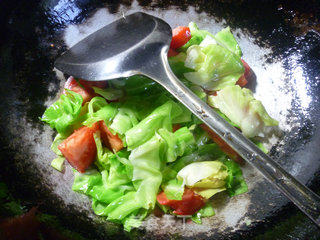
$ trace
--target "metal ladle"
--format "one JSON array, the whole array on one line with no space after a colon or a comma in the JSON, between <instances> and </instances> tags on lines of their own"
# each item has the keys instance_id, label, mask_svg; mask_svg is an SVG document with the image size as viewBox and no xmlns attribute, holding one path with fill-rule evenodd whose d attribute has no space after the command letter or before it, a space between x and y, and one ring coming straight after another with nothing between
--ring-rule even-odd
<instances>
[{"instance_id":1,"label":"metal ladle","mask_svg":"<svg viewBox=\"0 0 320 240\"><path fill-rule=\"evenodd\" d=\"M140 74L148 77L159 83L192 112L215 132L239 154L244 159L261 173L268 181L285 195L289 199L320 228L320 197L317 195L287 172L271 158L263 152L253 143L223 119L219 115L178 80L171 70L167 58L167 54L172 36L172 32L171 28L165 21L150 15L144 13L138 12L120 19L108 25L93 33L72 47L56 60L55 67L63 72L78 78L94 81L108 80Z\"/></svg>"}]
</instances>

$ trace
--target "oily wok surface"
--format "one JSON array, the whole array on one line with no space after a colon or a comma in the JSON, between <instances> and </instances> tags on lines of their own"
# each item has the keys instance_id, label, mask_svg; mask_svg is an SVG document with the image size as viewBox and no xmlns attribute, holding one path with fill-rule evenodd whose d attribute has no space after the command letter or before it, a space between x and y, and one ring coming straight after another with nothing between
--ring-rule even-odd
<instances>
[{"instance_id":1,"label":"oily wok surface","mask_svg":"<svg viewBox=\"0 0 320 240\"><path fill-rule=\"evenodd\" d=\"M58 97L65 80L63 74L53 70L53 62L62 52L93 31L124 15L137 11L144 11L164 19L173 27L195 21L199 26L214 33L229 25L236 37L244 53L243 58L250 64L257 78L248 84L258 99L262 101L269 113L280 122L279 130L273 132L265 143L270 148L270 153L285 169L316 191L320 182L319 172L320 166L320 101L320 61L319 57L320 47L319 24L316 11L320 8L317 3L312 1L301 6L298 1L283 2L195 1L132 1L111 2L105 1L22 1L2 1L1 11L4 20L1 44L0 94L1 100L0 108L1 150L0 156L2 164L0 171L1 179L7 183L14 196L20 199L29 206L38 206L41 210L57 216L67 229L71 229L90 239L113 238L145 238L226 239L245 239L249 238L264 239L319 239L320 231L277 191L266 182L259 173L247 165L242 169L249 186L249 192L231 199L222 193L214 198L216 209L216 216L204 220L202 225L166 216L160 217L150 216L140 229L125 234L120 226L106 221L94 215L89 198L71 191L73 175L67 163L66 171L62 174L50 167L50 163L54 156L50 149L55 132L38 120L46 107Z\"/></svg>"}]
</instances>

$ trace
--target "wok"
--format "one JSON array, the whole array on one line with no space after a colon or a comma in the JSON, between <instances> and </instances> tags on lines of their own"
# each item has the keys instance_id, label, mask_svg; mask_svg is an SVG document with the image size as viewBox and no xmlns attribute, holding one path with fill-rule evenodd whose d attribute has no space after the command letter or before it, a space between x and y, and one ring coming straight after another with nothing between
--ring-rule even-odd
<instances>
[{"instance_id":1,"label":"wok","mask_svg":"<svg viewBox=\"0 0 320 240\"><path fill-rule=\"evenodd\" d=\"M54 133L48 126L44 126L38 119L48 105L56 99L63 84L64 76L53 71L53 62L62 52L93 31L126 14L136 11L144 11L164 19L173 27L195 21L200 27L215 32L227 25L231 26L244 52L244 58L255 72L256 80L251 82L249 87L254 91L257 98L261 100L271 115L280 121L280 132L275 132L266 144L271 147L270 154L288 171L316 192L320 184L320 130L320 57L319 14L320 8L319 3L311 1L302 5L299 1L201 1L120 1L61 1L48 0L43 2L33 1L2 1L0 10L3 19L1 45L0 93L1 165L0 172L1 180L7 183L12 194L28 206L39 206L40 210L58 216L65 228L73 230L90 239L127 238L144 238L227 239L320 239L320 231L276 190L271 187L262 177L249 166L244 166L244 173L249 185L249 193L230 199L221 193L216 199L217 215L203 221L202 226L172 218L150 216L141 228L125 234L120 226L106 221L94 215L90 209L90 201L86 197L71 191L72 173L68 166L63 174L50 168L50 162L54 155L49 149Z\"/></svg>"}]
</instances>

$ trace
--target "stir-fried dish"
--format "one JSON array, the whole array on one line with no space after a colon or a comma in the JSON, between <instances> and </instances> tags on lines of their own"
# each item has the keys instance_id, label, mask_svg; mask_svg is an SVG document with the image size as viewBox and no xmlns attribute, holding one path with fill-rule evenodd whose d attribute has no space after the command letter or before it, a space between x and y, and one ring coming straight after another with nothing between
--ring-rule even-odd
<instances>
[{"instance_id":1,"label":"stir-fried dish","mask_svg":"<svg viewBox=\"0 0 320 240\"><path fill-rule=\"evenodd\" d=\"M155 207L160 208L164 213L189 217L195 222L201 224L201 218L215 215L211 197L224 190L230 197L244 193L248 190L239 165L243 164L242 158L218 136L158 84L144 76L133 76L128 78L95 83L69 77L60 98L45 111L41 119L58 132L51 147L57 156L50 165L62 172L65 160L74 168L74 182L71 190L87 195L91 198L93 211L98 215L105 217L109 220L123 224L125 230L129 231L134 227L139 227L146 216L153 211ZM190 23L188 27L178 27L173 30L173 36L168 55L169 63L175 75L201 99L206 102L226 120L265 151L257 137L265 134L269 128L279 123L270 117L260 101L255 99L251 91L244 86L250 81L251 69L242 58L242 51L228 27L214 35L204 30L200 30L195 23Z\"/></svg>"}]
</instances>

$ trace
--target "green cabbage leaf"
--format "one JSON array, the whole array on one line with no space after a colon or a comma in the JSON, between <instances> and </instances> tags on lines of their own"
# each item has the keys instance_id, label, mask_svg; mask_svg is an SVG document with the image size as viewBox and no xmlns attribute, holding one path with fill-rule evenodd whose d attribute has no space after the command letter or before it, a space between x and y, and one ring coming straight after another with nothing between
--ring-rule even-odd
<instances>
[{"instance_id":1,"label":"green cabbage leaf","mask_svg":"<svg viewBox=\"0 0 320 240\"><path fill-rule=\"evenodd\" d=\"M65 89L66 93L61 95L59 100L54 103L48 108L44 111L43 117L39 119L49 124L51 128L56 129L58 133L65 137L71 134L76 127L74 126L79 122L79 118L83 101L82 96L72 91Z\"/></svg>"},{"instance_id":2,"label":"green cabbage leaf","mask_svg":"<svg viewBox=\"0 0 320 240\"><path fill-rule=\"evenodd\" d=\"M248 89L240 87L236 85L234 86L228 86L218 92L217 96L210 95L208 99L208 104L218 109L228 118L234 123L239 126L242 131L244 135L250 138L260 135L264 133L267 127L273 126L277 126L278 122L269 116L261 102L261 101L254 99L252 92Z\"/></svg>"}]
</instances>

